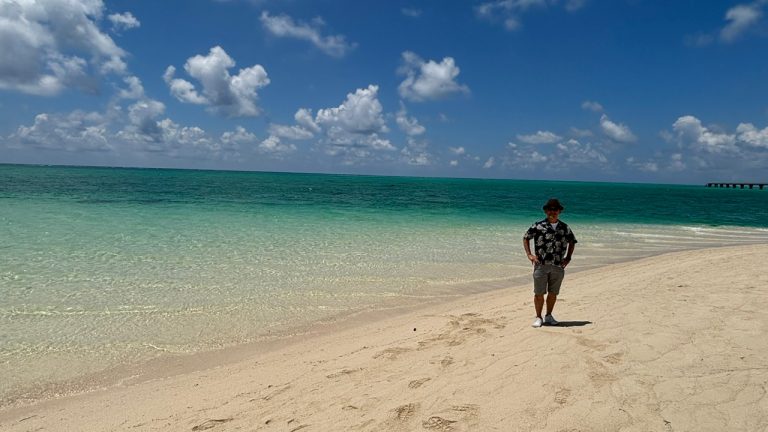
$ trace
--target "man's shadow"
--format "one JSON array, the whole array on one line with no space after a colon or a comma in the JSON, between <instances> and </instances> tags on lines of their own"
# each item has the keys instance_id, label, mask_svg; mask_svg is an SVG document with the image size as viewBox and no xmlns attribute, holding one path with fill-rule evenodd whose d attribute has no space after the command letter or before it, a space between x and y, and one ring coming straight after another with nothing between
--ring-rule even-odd
<instances>
[{"instance_id":1,"label":"man's shadow","mask_svg":"<svg viewBox=\"0 0 768 432\"><path fill-rule=\"evenodd\" d=\"M559 321L558 325L554 326L545 324L549 327L579 327L591 324L593 323L590 321Z\"/></svg>"}]
</instances>

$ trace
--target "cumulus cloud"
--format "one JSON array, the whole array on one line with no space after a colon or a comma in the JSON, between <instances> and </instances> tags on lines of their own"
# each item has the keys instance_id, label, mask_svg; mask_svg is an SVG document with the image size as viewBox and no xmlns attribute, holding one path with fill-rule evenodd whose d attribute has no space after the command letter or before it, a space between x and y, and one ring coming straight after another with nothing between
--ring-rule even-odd
<instances>
[{"instance_id":1,"label":"cumulus cloud","mask_svg":"<svg viewBox=\"0 0 768 432\"><path fill-rule=\"evenodd\" d=\"M492 157L489 157L483 165L484 170L485 169L489 169L496 165L495 157L491 156Z\"/></svg>"},{"instance_id":2,"label":"cumulus cloud","mask_svg":"<svg viewBox=\"0 0 768 432\"><path fill-rule=\"evenodd\" d=\"M530 170L535 169L543 169L547 171L567 171L579 167L593 169L604 169L609 166L607 152L598 145L573 139L559 142L551 147L546 148L539 145L520 145L513 143L507 143L507 154L503 160L503 166L510 168Z\"/></svg>"},{"instance_id":3,"label":"cumulus cloud","mask_svg":"<svg viewBox=\"0 0 768 432\"><path fill-rule=\"evenodd\" d=\"M104 5L101 0L78 1L70 0L48 0L44 1L6 1L0 4L0 88L38 95L49 96L58 94L66 88L77 88L87 91L95 91L99 75L112 73L123 74L126 68L124 60L126 53L105 33L100 30L98 23L103 15Z\"/></svg>"},{"instance_id":4,"label":"cumulus cloud","mask_svg":"<svg viewBox=\"0 0 768 432\"><path fill-rule=\"evenodd\" d=\"M230 148L239 149L245 145L250 145L254 143L258 140L255 134L248 132L243 126L237 126L234 131L227 131L223 133L220 138L221 143Z\"/></svg>"},{"instance_id":5,"label":"cumulus cloud","mask_svg":"<svg viewBox=\"0 0 768 432\"><path fill-rule=\"evenodd\" d=\"M129 12L119 14L117 13L108 15L108 19L112 22L113 30L119 31L122 30L126 30L140 27L140 22Z\"/></svg>"},{"instance_id":6,"label":"cumulus cloud","mask_svg":"<svg viewBox=\"0 0 768 432\"><path fill-rule=\"evenodd\" d=\"M269 134L282 138L292 140L305 140L313 138L314 134L309 130L305 129L304 127L293 125L292 126L276 124L271 124L269 127Z\"/></svg>"},{"instance_id":7,"label":"cumulus cloud","mask_svg":"<svg viewBox=\"0 0 768 432\"><path fill-rule=\"evenodd\" d=\"M603 114L600 120L600 126L604 134L614 141L625 143L635 142L637 139L628 126L620 123L616 123L610 120L607 115Z\"/></svg>"},{"instance_id":8,"label":"cumulus cloud","mask_svg":"<svg viewBox=\"0 0 768 432\"><path fill-rule=\"evenodd\" d=\"M602 105L599 102L586 100L581 104L581 108L585 110L587 110L595 112L602 112L604 109Z\"/></svg>"},{"instance_id":9,"label":"cumulus cloud","mask_svg":"<svg viewBox=\"0 0 768 432\"><path fill-rule=\"evenodd\" d=\"M405 105L401 103L400 109L396 115L396 123L405 134L409 136L416 136L424 134L426 132L426 128L420 124L416 118L412 117L408 117Z\"/></svg>"},{"instance_id":10,"label":"cumulus cloud","mask_svg":"<svg viewBox=\"0 0 768 432\"><path fill-rule=\"evenodd\" d=\"M562 5L568 12L574 12L582 8L586 2L585 0L567 0L562 2L557 0L494 0L482 3L475 8L475 12L478 18L492 22L502 22L505 28L509 31L518 30L521 26L521 16L529 11L533 9L545 10L552 7L557 7Z\"/></svg>"},{"instance_id":11,"label":"cumulus cloud","mask_svg":"<svg viewBox=\"0 0 768 432\"><path fill-rule=\"evenodd\" d=\"M295 145L290 143L283 143L279 136L271 135L261 142L258 146L258 151L264 153L268 153L279 157L287 154L292 153L297 149Z\"/></svg>"},{"instance_id":12,"label":"cumulus cloud","mask_svg":"<svg viewBox=\"0 0 768 432\"><path fill-rule=\"evenodd\" d=\"M452 154L460 156L460 155L464 155L466 152L465 148L462 146L458 147L449 147L448 149Z\"/></svg>"},{"instance_id":13,"label":"cumulus cloud","mask_svg":"<svg viewBox=\"0 0 768 432\"><path fill-rule=\"evenodd\" d=\"M302 108L295 113L294 118L297 123L302 127L309 131L316 133L321 133L321 128L317 124L314 119L311 110Z\"/></svg>"},{"instance_id":14,"label":"cumulus cloud","mask_svg":"<svg viewBox=\"0 0 768 432\"><path fill-rule=\"evenodd\" d=\"M458 83L456 79L460 72L459 68L452 57L446 57L439 63L432 60L425 61L413 52L407 51L402 53L403 64L398 73L406 76L405 80L400 84L398 89L401 97L416 102L441 99L457 93L469 93L469 87Z\"/></svg>"},{"instance_id":15,"label":"cumulus cloud","mask_svg":"<svg viewBox=\"0 0 768 432\"><path fill-rule=\"evenodd\" d=\"M253 134L240 127L234 131L224 132L218 139L199 127L181 125L164 116L165 106L161 102L143 97L124 109L114 105L106 113L75 111L66 114L48 113L38 114L30 126L21 125L14 132L0 141L5 147L13 149L39 149L83 153L111 153L115 158L130 154L135 155L150 154L173 158L214 159L231 159L239 157L238 149L245 144L255 145L257 141Z\"/></svg>"},{"instance_id":16,"label":"cumulus cloud","mask_svg":"<svg viewBox=\"0 0 768 432\"><path fill-rule=\"evenodd\" d=\"M740 123L736 129L738 140L749 146L756 148L768 149L768 127L761 130L757 129L752 123Z\"/></svg>"},{"instance_id":17,"label":"cumulus cloud","mask_svg":"<svg viewBox=\"0 0 768 432\"><path fill-rule=\"evenodd\" d=\"M100 152L113 150L114 146L110 142L107 130L107 119L102 114L94 112L75 111L65 115L43 113L36 116L32 125L28 126L19 126L16 131L9 136L6 143L10 148L34 148L52 150L61 150L73 152Z\"/></svg>"},{"instance_id":18,"label":"cumulus cloud","mask_svg":"<svg viewBox=\"0 0 768 432\"><path fill-rule=\"evenodd\" d=\"M528 144L550 144L558 142L563 138L549 131L537 131L536 133L528 135L517 135L517 139L522 142Z\"/></svg>"},{"instance_id":19,"label":"cumulus cloud","mask_svg":"<svg viewBox=\"0 0 768 432\"><path fill-rule=\"evenodd\" d=\"M306 108L299 109L294 117L299 126L321 136L319 142L326 154L333 156L341 156L345 164L353 164L364 160L381 151L395 151L396 147L387 139L380 136L389 132L383 112L383 108L378 99L379 86L370 85L366 88L357 89L354 93L348 93L343 103L336 107L319 109L313 118L311 110Z\"/></svg>"},{"instance_id":20,"label":"cumulus cloud","mask_svg":"<svg viewBox=\"0 0 768 432\"><path fill-rule=\"evenodd\" d=\"M118 97L122 99L139 99L145 97L144 89L140 79L135 76L128 76L123 78L123 82L129 87L127 89L123 88L118 91Z\"/></svg>"},{"instance_id":21,"label":"cumulus cloud","mask_svg":"<svg viewBox=\"0 0 768 432\"><path fill-rule=\"evenodd\" d=\"M703 125L699 119L693 116L688 115L678 118L673 125L673 130L681 145L683 145L697 151L701 151L709 153L715 153L732 152L736 151L736 135L713 131Z\"/></svg>"},{"instance_id":22,"label":"cumulus cloud","mask_svg":"<svg viewBox=\"0 0 768 432\"><path fill-rule=\"evenodd\" d=\"M687 45L700 47L709 45L717 40L725 44L736 42L758 26L764 14L763 9L768 4L768 0L759 0L749 3L737 4L726 11L724 18L726 22L724 26L718 30L710 32L702 32L686 36L685 41Z\"/></svg>"},{"instance_id":23,"label":"cumulus cloud","mask_svg":"<svg viewBox=\"0 0 768 432\"><path fill-rule=\"evenodd\" d=\"M725 17L727 23L719 32L720 39L725 42L732 42L738 39L757 23L763 15L762 8L768 2L764 1L757 1L749 4L739 4L727 10Z\"/></svg>"},{"instance_id":24,"label":"cumulus cloud","mask_svg":"<svg viewBox=\"0 0 768 432\"><path fill-rule=\"evenodd\" d=\"M647 162L657 163L660 171L676 172L685 171L707 173L708 179L713 175L722 178L731 178L735 176L739 181L746 178L763 176L768 165L768 128L760 129L749 123L742 123L737 126L735 132L730 132L716 125L704 125L701 120L690 114L679 118L673 123L671 131L662 131L661 136L676 148L669 154L659 154Z\"/></svg>"},{"instance_id":25,"label":"cumulus cloud","mask_svg":"<svg viewBox=\"0 0 768 432\"><path fill-rule=\"evenodd\" d=\"M259 116L260 110L256 104L258 98L257 90L266 86L270 83L266 70L259 64L239 70L238 75L230 75L229 70L235 66L235 61L219 46L214 46L207 55L197 55L188 59L184 66L185 71L193 78L199 81L202 87L200 91L191 82L178 78L174 78L176 70L174 66L169 66L163 76L164 80L168 84L171 94L178 100L182 102L209 106L209 110L229 116Z\"/></svg>"},{"instance_id":26,"label":"cumulus cloud","mask_svg":"<svg viewBox=\"0 0 768 432\"><path fill-rule=\"evenodd\" d=\"M307 41L328 55L335 57L343 57L350 51L355 48L355 44L348 43L344 35L322 36L319 26L324 24L322 19L315 19L312 24L297 22L289 16L285 15L271 16L267 11L263 11L260 17L260 21L265 29L275 36L293 38Z\"/></svg>"}]
</instances>

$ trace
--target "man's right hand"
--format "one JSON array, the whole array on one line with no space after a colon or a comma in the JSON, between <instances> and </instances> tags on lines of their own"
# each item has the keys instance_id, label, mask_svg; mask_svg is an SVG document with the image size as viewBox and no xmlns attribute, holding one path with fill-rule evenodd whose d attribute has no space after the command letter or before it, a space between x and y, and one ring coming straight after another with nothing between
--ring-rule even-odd
<instances>
[{"instance_id":1,"label":"man's right hand","mask_svg":"<svg viewBox=\"0 0 768 432\"><path fill-rule=\"evenodd\" d=\"M531 261L532 265L535 265L539 263L538 257L536 255L532 254L528 254L527 258Z\"/></svg>"}]
</instances>

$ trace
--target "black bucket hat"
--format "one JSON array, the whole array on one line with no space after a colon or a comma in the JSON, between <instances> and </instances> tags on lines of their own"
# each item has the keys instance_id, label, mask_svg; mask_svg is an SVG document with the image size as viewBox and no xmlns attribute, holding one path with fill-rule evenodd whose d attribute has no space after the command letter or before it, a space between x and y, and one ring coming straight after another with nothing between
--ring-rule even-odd
<instances>
[{"instance_id":1,"label":"black bucket hat","mask_svg":"<svg viewBox=\"0 0 768 432\"><path fill-rule=\"evenodd\" d=\"M549 208L556 208L562 211L564 208L560 203L558 199L556 198L550 198L547 202L542 208L545 210Z\"/></svg>"}]
</instances>

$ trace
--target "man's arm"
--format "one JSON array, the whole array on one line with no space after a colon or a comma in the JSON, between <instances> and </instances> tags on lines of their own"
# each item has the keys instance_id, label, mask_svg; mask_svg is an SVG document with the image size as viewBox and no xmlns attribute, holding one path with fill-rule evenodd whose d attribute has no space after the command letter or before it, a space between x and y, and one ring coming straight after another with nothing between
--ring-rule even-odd
<instances>
[{"instance_id":1,"label":"man's arm","mask_svg":"<svg viewBox=\"0 0 768 432\"><path fill-rule=\"evenodd\" d=\"M574 241L569 241L568 246L567 253L562 264L562 267L565 268L570 262L575 249L575 246L576 242Z\"/></svg>"},{"instance_id":2,"label":"man's arm","mask_svg":"<svg viewBox=\"0 0 768 432\"><path fill-rule=\"evenodd\" d=\"M523 246L527 257L531 263L535 265L535 264L539 263L537 256L531 253L530 247L529 240L524 238L523 241Z\"/></svg>"}]
</instances>

